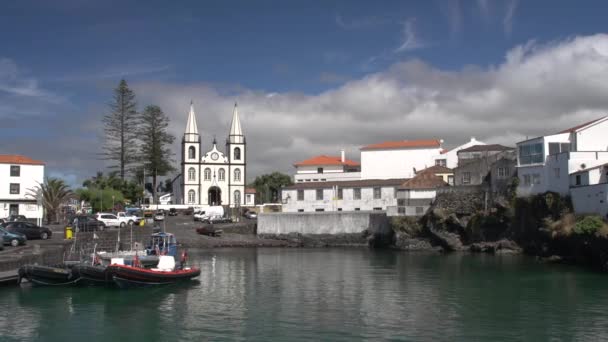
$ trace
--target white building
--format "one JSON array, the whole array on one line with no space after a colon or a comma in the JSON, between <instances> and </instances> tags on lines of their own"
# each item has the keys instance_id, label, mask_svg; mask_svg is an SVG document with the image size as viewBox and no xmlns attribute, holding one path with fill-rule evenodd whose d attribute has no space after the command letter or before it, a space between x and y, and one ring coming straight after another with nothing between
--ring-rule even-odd
<instances>
[{"instance_id":1,"label":"white building","mask_svg":"<svg viewBox=\"0 0 608 342\"><path fill-rule=\"evenodd\" d=\"M434 156L439 155L442 150L442 140L433 139L431 140L420 140L390 141L369 145L361 148L361 179L401 179L414 177L417 171L435 165Z\"/></svg>"},{"instance_id":2,"label":"white building","mask_svg":"<svg viewBox=\"0 0 608 342\"><path fill-rule=\"evenodd\" d=\"M342 149L340 156L329 156L323 155L317 156L295 163L296 172L294 178L294 183L309 182L342 181L353 180L357 180L361 179L361 167L359 163L345 158L345 154Z\"/></svg>"},{"instance_id":3,"label":"white building","mask_svg":"<svg viewBox=\"0 0 608 342\"><path fill-rule=\"evenodd\" d=\"M452 149L448 150L443 150L437 155L433 156L434 161L434 165L444 166L452 169L458 167L458 152L461 150L466 149L473 146L480 145L486 145L486 143L479 141L474 137L471 137L470 141L466 143Z\"/></svg>"},{"instance_id":4,"label":"white building","mask_svg":"<svg viewBox=\"0 0 608 342\"><path fill-rule=\"evenodd\" d=\"M244 206L246 206L250 207L255 206L256 197L257 193L255 188L246 188L245 191L245 199Z\"/></svg>"},{"instance_id":5,"label":"white building","mask_svg":"<svg viewBox=\"0 0 608 342\"><path fill-rule=\"evenodd\" d=\"M570 176L570 193L574 209L577 214L598 214L606 218L608 214L608 164L603 164L597 166L574 172Z\"/></svg>"},{"instance_id":6,"label":"white building","mask_svg":"<svg viewBox=\"0 0 608 342\"><path fill-rule=\"evenodd\" d=\"M407 179L377 179L375 180L335 181L313 182L300 182L282 189L283 211L288 212L341 211L354 211L387 210L387 207L396 205L396 194L397 188Z\"/></svg>"},{"instance_id":7,"label":"white building","mask_svg":"<svg viewBox=\"0 0 608 342\"><path fill-rule=\"evenodd\" d=\"M603 164L608 162L608 116L554 134L527 140L517 143L518 159L518 168L519 185L517 190L518 196L525 196L552 191L565 195L569 193L569 175L574 172Z\"/></svg>"},{"instance_id":8,"label":"white building","mask_svg":"<svg viewBox=\"0 0 608 342\"><path fill-rule=\"evenodd\" d=\"M226 141L225 153L219 150L215 139L213 139L212 146L207 152L203 152L193 105L191 104L188 120L182 143L182 169L181 182L183 190L183 197L181 204L187 204L199 207L215 205L227 205L231 207L244 206L246 173L246 142L241 126L236 103L233 112L232 121L229 135Z\"/></svg>"},{"instance_id":9,"label":"white building","mask_svg":"<svg viewBox=\"0 0 608 342\"><path fill-rule=\"evenodd\" d=\"M414 177L404 182L397 190L397 200L396 213L394 207L389 208L388 213L389 216L421 216L425 214L430 207L436 196L438 188L445 187L449 185L445 180L446 175L451 170L439 165L437 165L421 171Z\"/></svg>"},{"instance_id":10,"label":"white building","mask_svg":"<svg viewBox=\"0 0 608 342\"><path fill-rule=\"evenodd\" d=\"M0 184L0 217L7 217L10 215L23 215L29 219L43 219L43 210L42 206L38 204L37 200L30 195L31 190L36 188L44 182L44 163L24 156L14 155L0 155L0 177L3 181Z\"/></svg>"}]
</instances>

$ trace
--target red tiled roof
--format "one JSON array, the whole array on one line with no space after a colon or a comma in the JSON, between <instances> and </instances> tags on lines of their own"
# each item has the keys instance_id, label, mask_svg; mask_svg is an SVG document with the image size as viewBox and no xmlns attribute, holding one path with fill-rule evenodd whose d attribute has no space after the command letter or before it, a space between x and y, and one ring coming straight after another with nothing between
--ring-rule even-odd
<instances>
[{"instance_id":1,"label":"red tiled roof","mask_svg":"<svg viewBox=\"0 0 608 342\"><path fill-rule=\"evenodd\" d=\"M347 159L343 163L340 156L331 156L321 155L306 160L295 163L294 166L304 166L327 165L334 165L355 166L360 166L360 163Z\"/></svg>"},{"instance_id":2,"label":"red tiled roof","mask_svg":"<svg viewBox=\"0 0 608 342\"><path fill-rule=\"evenodd\" d=\"M605 116L582 124L565 130L559 132L556 134L567 133L571 133L576 131L584 127L606 118L606 116Z\"/></svg>"},{"instance_id":3,"label":"red tiled roof","mask_svg":"<svg viewBox=\"0 0 608 342\"><path fill-rule=\"evenodd\" d=\"M44 162L36 160L31 159L31 158L19 155L0 155L0 163L5 164L18 164L39 165L44 165Z\"/></svg>"},{"instance_id":4,"label":"red tiled roof","mask_svg":"<svg viewBox=\"0 0 608 342\"><path fill-rule=\"evenodd\" d=\"M439 165L435 165L419 171L418 170L417 174L425 173L436 174L445 174L452 173L453 175L454 171L453 170L444 166Z\"/></svg>"},{"instance_id":5,"label":"red tiled roof","mask_svg":"<svg viewBox=\"0 0 608 342\"><path fill-rule=\"evenodd\" d=\"M256 194L257 192L255 188L246 188L245 191L246 194Z\"/></svg>"},{"instance_id":6,"label":"red tiled roof","mask_svg":"<svg viewBox=\"0 0 608 342\"><path fill-rule=\"evenodd\" d=\"M401 185L400 189L432 189L440 187L448 186L447 182L444 182L442 178L435 175L435 174L428 172L422 172L418 174L413 178L408 180Z\"/></svg>"},{"instance_id":7,"label":"red tiled roof","mask_svg":"<svg viewBox=\"0 0 608 342\"><path fill-rule=\"evenodd\" d=\"M412 148L431 147L435 147L437 148L441 146L440 140L434 139L428 139L426 140L412 140L394 141L390 141L373 144L362 147L361 150L387 149Z\"/></svg>"}]
</instances>

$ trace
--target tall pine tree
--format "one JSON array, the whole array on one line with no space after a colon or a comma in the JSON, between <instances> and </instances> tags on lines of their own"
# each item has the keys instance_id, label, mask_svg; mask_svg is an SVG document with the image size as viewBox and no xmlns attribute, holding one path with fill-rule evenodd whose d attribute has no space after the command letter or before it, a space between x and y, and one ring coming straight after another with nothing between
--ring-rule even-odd
<instances>
[{"instance_id":1,"label":"tall pine tree","mask_svg":"<svg viewBox=\"0 0 608 342\"><path fill-rule=\"evenodd\" d=\"M102 153L103 159L114 161L117 163L109 167L114 168L118 168L121 179L124 180L126 171L128 171L128 167L136 161L136 157L137 147L136 143L137 135L136 130L139 120L136 109L135 94L128 86L124 78L114 90L113 102L109 104L111 112L103 117L105 137L104 149Z\"/></svg>"},{"instance_id":2,"label":"tall pine tree","mask_svg":"<svg viewBox=\"0 0 608 342\"><path fill-rule=\"evenodd\" d=\"M170 148L176 137L167 132L169 123L169 119L163 112L159 106L149 105L144 110L141 115L141 122L139 132L141 143L141 149L140 156L145 168L146 174L152 175L153 183L153 200L156 204L157 177L165 175L173 170L171 157L172 153Z\"/></svg>"}]
</instances>

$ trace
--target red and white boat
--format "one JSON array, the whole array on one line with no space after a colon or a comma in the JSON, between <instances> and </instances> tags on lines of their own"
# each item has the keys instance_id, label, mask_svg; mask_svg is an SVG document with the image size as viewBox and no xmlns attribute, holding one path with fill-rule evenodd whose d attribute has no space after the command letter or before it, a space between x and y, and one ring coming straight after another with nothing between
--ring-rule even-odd
<instances>
[{"instance_id":1,"label":"red and white boat","mask_svg":"<svg viewBox=\"0 0 608 342\"><path fill-rule=\"evenodd\" d=\"M176 267L174 257L169 255L160 255L157 268L147 269L142 267L120 264L120 260L112 260L117 261L107 267L107 272L112 275L113 280L120 288L140 287L144 287L160 285L167 285L190 280L200 275L200 269L195 267ZM182 265L185 261L185 254L182 257Z\"/></svg>"}]
</instances>

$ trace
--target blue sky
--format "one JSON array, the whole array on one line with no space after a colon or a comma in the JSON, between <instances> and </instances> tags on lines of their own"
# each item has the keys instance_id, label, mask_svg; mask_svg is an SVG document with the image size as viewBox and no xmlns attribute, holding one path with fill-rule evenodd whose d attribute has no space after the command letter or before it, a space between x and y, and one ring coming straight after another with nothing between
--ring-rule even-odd
<instances>
[{"instance_id":1,"label":"blue sky","mask_svg":"<svg viewBox=\"0 0 608 342\"><path fill-rule=\"evenodd\" d=\"M606 1L295 1L61 1L3 1L0 10L0 153L24 154L47 161L49 174L62 176L74 184L106 166L95 157L101 143L101 120L114 87L123 76L136 89L139 105L159 103L172 118L174 134L181 135L190 98L195 100L199 123L206 135L225 135L233 101L239 101L246 133L252 141L249 180L258 174L275 170L291 172L291 165L298 159L321 153L333 153L344 147L357 159L357 147L380 140L441 137L454 146L472 135L513 145L522 136L546 133L543 118L556 116L555 128L598 115L607 104L583 91L591 85L576 82L585 101L572 100L557 108L552 98L527 104L539 116L527 125L517 125L508 102L482 115L475 111L484 105L467 108L463 100L455 107L453 98L472 96L474 104L508 94L508 101L525 102L504 83L508 75L528 75L522 72L540 57L555 61L561 50L604 51ZM590 63L578 65L574 57L552 68L582 67L597 62L597 56L588 56ZM470 126L433 126L439 118L472 122ZM524 56L511 65L507 56L514 56L520 48ZM504 129L489 129L491 123L504 122ZM541 93L553 86L550 82L535 88ZM493 93L480 93L483 88L494 89ZM512 81L529 84L525 77ZM537 71L547 64L537 61ZM574 76L564 74L564 84ZM603 58L597 66L603 72Z\"/></svg>"}]
</instances>

